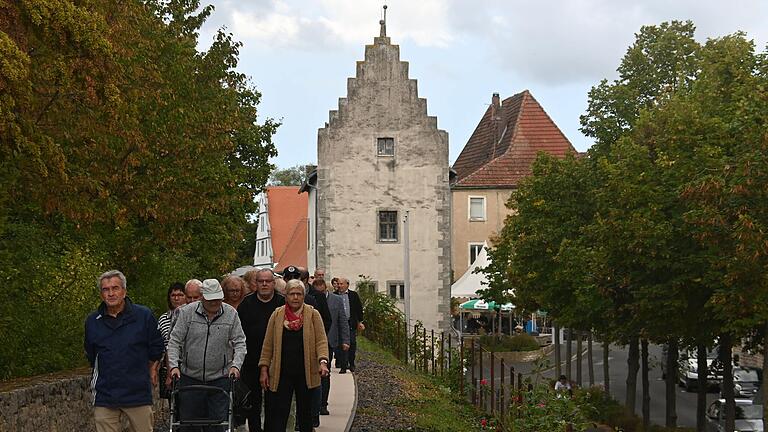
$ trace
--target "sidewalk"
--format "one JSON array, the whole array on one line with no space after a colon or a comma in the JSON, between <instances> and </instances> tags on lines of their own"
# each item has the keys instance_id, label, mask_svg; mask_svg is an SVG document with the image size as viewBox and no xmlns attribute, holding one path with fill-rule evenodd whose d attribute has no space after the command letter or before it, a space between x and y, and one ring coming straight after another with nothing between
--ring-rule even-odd
<instances>
[{"instance_id":1,"label":"sidewalk","mask_svg":"<svg viewBox=\"0 0 768 432\"><path fill-rule=\"evenodd\" d=\"M330 415L320 417L321 426L315 430L321 432L345 432L349 431L353 421L357 404L356 382L352 373L339 374L337 368L332 368L331 375L331 384L328 408Z\"/></svg>"}]
</instances>

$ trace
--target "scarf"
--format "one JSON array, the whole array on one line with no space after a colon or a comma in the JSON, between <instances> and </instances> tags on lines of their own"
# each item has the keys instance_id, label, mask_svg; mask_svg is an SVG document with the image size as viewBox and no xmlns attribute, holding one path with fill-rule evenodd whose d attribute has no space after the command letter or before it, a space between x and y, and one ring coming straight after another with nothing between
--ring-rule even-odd
<instances>
[{"instance_id":1,"label":"scarf","mask_svg":"<svg viewBox=\"0 0 768 432\"><path fill-rule=\"evenodd\" d=\"M285 319L283 324L285 328L291 331L296 331L300 330L303 326L303 304L298 313L294 313L288 305L286 305L285 310Z\"/></svg>"}]
</instances>

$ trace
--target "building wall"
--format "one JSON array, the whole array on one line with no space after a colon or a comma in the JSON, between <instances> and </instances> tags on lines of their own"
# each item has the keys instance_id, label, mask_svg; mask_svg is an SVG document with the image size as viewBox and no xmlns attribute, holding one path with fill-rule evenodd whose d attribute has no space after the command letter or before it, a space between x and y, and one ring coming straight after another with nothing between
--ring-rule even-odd
<instances>
[{"instance_id":1,"label":"building wall","mask_svg":"<svg viewBox=\"0 0 768 432\"><path fill-rule=\"evenodd\" d=\"M389 38L380 37L365 48L365 62L358 62L356 77L348 79L348 96L339 100L339 110L331 111L329 122L318 133L318 267L325 268L329 277L348 277L353 285L361 273L377 282L379 291L386 292L386 281L403 281L403 220L405 210L410 212L411 297L412 321L421 320L427 328L448 328L450 301L450 196L448 180L448 134L437 128L437 119L427 115L426 100L418 97L416 80L408 79L408 63L399 61L399 46L389 44ZM379 243L377 235L379 210L394 210L398 212L398 241L393 243ZM395 138L395 157L377 156L377 140L380 136Z\"/></svg>"},{"instance_id":2,"label":"building wall","mask_svg":"<svg viewBox=\"0 0 768 432\"><path fill-rule=\"evenodd\" d=\"M308 238L307 251L307 257L308 271L313 274L317 267L316 256L316 248L317 222L316 213L317 207L316 203L317 199L317 191L315 187L310 187L308 191L308 219L309 223L307 233Z\"/></svg>"},{"instance_id":3,"label":"building wall","mask_svg":"<svg viewBox=\"0 0 768 432\"><path fill-rule=\"evenodd\" d=\"M505 207L513 190L509 189L452 189L452 253L453 275L454 280L459 279L469 267L469 243L482 243L487 240L491 244L490 239L499 233L503 227L505 217L513 211ZM469 220L469 197L484 197L486 205L486 217L485 221Z\"/></svg>"},{"instance_id":4,"label":"building wall","mask_svg":"<svg viewBox=\"0 0 768 432\"><path fill-rule=\"evenodd\" d=\"M258 223L256 237L256 241L254 253L254 266L259 267L273 267L273 255L271 243L268 210L268 201L266 193L259 194L259 202Z\"/></svg>"}]
</instances>

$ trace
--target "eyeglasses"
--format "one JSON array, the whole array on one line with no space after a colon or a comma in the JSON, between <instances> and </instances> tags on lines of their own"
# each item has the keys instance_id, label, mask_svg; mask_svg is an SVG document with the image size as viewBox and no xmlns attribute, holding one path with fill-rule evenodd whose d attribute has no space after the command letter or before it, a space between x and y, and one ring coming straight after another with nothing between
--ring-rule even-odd
<instances>
[{"instance_id":1,"label":"eyeglasses","mask_svg":"<svg viewBox=\"0 0 768 432\"><path fill-rule=\"evenodd\" d=\"M272 279L265 280L261 280L257 279L256 282L256 283L260 283L267 284L275 281Z\"/></svg>"}]
</instances>

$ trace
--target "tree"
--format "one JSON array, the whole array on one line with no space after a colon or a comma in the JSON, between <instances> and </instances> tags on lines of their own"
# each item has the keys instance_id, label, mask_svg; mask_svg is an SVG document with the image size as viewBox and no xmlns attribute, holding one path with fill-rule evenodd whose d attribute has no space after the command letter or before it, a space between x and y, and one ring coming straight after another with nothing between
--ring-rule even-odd
<instances>
[{"instance_id":1,"label":"tree","mask_svg":"<svg viewBox=\"0 0 768 432\"><path fill-rule=\"evenodd\" d=\"M282 169L276 169L271 173L269 183L273 186L298 186L305 182L307 178L308 170L314 169L314 165L297 165L293 167Z\"/></svg>"}]
</instances>

